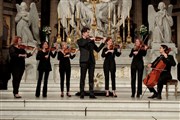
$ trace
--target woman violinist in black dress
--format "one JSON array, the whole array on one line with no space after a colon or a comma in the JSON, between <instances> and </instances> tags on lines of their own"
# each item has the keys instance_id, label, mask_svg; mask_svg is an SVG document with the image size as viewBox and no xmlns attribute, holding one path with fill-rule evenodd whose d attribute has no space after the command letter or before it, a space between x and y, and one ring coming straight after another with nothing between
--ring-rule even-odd
<instances>
[{"instance_id":1,"label":"woman violinist in black dress","mask_svg":"<svg viewBox=\"0 0 180 120\"><path fill-rule=\"evenodd\" d=\"M76 52L74 51L75 53L71 53L70 49L68 47L66 42L62 42L61 45L61 49L58 53L59 66L60 80L61 93L61 97L64 97L64 86L65 74L66 76L66 87L67 91L66 95L69 97L71 97L70 92L69 94L70 90L70 82L71 70L71 66L70 59L73 59L75 57Z\"/></svg>"},{"instance_id":2,"label":"woman violinist in black dress","mask_svg":"<svg viewBox=\"0 0 180 120\"><path fill-rule=\"evenodd\" d=\"M140 39L136 39L135 41L134 48L132 48L131 53L130 51L129 57L134 57L132 58L131 69L131 89L132 93L131 97L134 98L136 91L136 74L138 71L138 81L137 92L137 96L135 97L139 98L142 93L142 80L144 67L144 63L143 58L146 54L147 52L147 48L149 48L145 45L146 46L142 46L142 41Z\"/></svg>"},{"instance_id":3,"label":"woman violinist in black dress","mask_svg":"<svg viewBox=\"0 0 180 120\"><path fill-rule=\"evenodd\" d=\"M13 79L12 78L13 88L13 93L15 98L21 98L21 96L19 94L19 88L20 84L25 68L25 58L27 58L33 55L31 54L33 53L28 53L26 52L24 47L20 47L23 45L21 45L22 39L21 37L15 36L12 40L12 44L9 49L10 59L10 66Z\"/></svg>"},{"instance_id":4,"label":"woman violinist in black dress","mask_svg":"<svg viewBox=\"0 0 180 120\"><path fill-rule=\"evenodd\" d=\"M166 65L165 69L162 71L158 80L157 87L157 91L156 91L153 86L153 88L147 88L151 91L149 92L153 92L153 95L147 98L153 98L162 99L161 92L162 94L163 85L167 83L167 80L171 80L172 78L171 71L171 67L176 65L176 63L173 56L172 55L168 55L168 54L170 50L168 47L169 46L163 45L161 45L159 50L160 54L160 56L156 58L157 59L153 62L149 64L148 65L149 69L150 67L155 68L158 63L158 61L162 60Z\"/></svg>"},{"instance_id":5,"label":"woman violinist in black dress","mask_svg":"<svg viewBox=\"0 0 180 120\"><path fill-rule=\"evenodd\" d=\"M111 74L112 85L113 97L117 97L116 92L115 94L116 86L115 80L116 74L116 67L115 56L119 57L121 54L120 48L118 48L118 49L114 47L113 42L111 38L107 38L107 47L104 48L102 52L102 55L101 56L106 59L104 61L103 67L105 78L105 83L106 97L109 97L109 71Z\"/></svg>"},{"instance_id":6,"label":"woman violinist in black dress","mask_svg":"<svg viewBox=\"0 0 180 120\"><path fill-rule=\"evenodd\" d=\"M50 61L50 57L55 58L55 57L57 53L56 50L53 55L53 53L49 48L48 42L43 42L41 48L42 46L41 50L38 51L36 58L36 60L39 60L38 71L39 72L37 84L35 96L38 97L40 96L41 83L43 75L44 75L44 84L42 93L43 97L47 97L47 86L48 82L49 72L52 70Z\"/></svg>"}]
</instances>

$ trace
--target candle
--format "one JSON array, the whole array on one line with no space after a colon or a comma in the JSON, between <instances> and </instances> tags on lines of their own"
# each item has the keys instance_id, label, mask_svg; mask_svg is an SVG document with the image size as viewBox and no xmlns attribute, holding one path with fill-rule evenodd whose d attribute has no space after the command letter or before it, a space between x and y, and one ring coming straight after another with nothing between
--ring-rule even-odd
<instances>
[{"instance_id":1,"label":"candle","mask_svg":"<svg viewBox=\"0 0 180 120\"><path fill-rule=\"evenodd\" d=\"M77 8L77 18L81 17L80 16L80 12L78 6Z\"/></svg>"},{"instance_id":2,"label":"candle","mask_svg":"<svg viewBox=\"0 0 180 120\"><path fill-rule=\"evenodd\" d=\"M128 18L130 18L130 10L128 6Z\"/></svg>"},{"instance_id":3,"label":"candle","mask_svg":"<svg viewBox=\"0 0 180 120\"><path fill-rule=\"evenodd\" d=\"M118 18L120 18L120 4L118 7Z\"/></svg>"},{"instance_id":4,"label":"candle","mask_svg":"<svg viewBox=\"0 0 180 120\"><path fill-rule=\"evenodd\" d=\"M68 18L70 18L70 13L71 15L70 11L70 7L68 10Z\"/></svg>"},{"instance_id":5,"label":"candle","mask_svg":"<svg viewBox=\"0 0 180 120\"><path fill-rule=\"evenodd\" d=\"M72 15L72 27L74 27L74 15Z\"/></svg>"},{"instance_id":6,"label":"candle","mask_svg":"<svg viewBox=\"0 0 180 120\"><path fill-rule=\"evenodd\" d=\"M109 7L109 13L108 11L109 15L108 13L108 18L111 18L110 9L110 4Z\"/></svg>"},{"instance_id":7,"label":"candle","mask_svg":"<svg viewBox=\"0 0 180 120\"><path fill-rule=\"evenodd\" d=\"M114 6L114 19L113 17L114 21L114 25L116 25L116 10Z\"/></svg>"}]
</instances>

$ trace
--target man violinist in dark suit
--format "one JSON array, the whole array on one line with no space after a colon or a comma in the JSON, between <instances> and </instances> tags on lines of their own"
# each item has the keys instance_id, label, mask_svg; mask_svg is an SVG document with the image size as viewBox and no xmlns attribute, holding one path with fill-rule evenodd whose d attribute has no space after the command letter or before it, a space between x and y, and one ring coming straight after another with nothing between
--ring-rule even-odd
<instances>
[{"instance_id":1,"label":"man violinist in dark suit","mask_svg":"<svg viewBox=\"0 0 180 120\"><path fill-rule=\"evenodd\" d=\"M90 96L88 97L96 99L94 98L96 98L94 94L93 87L94 89L94 79L93 81L94 76L95 64L94 50L97 52L98 52L104 47L105 43L105 39L102 40L104 41L100 44L99 48L95 43L95 39L94 38L90 38L89 35L90 29L86 27L85 27L81 30L82 38L78 39L77 41L78 47L79 45L80 55L80 98L83 99L84 97L84 90L85 80L87 71L88 69L89 79L89 86Z\"/></svg>"}]
</instances>

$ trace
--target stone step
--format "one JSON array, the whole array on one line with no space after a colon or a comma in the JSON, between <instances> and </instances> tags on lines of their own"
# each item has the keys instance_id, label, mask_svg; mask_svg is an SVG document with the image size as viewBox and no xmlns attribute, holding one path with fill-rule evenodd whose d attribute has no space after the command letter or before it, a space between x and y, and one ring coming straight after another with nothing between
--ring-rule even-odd
<instances>
[{"instance_id":1,"label":"stone step","mask_svg":"<svg viewBox=\"0 0 180 120\"><path fill-rule=\"evenodd\" d=\"M179 120L179 118L178 117L170 116L153 116L149 115L145 116L119 116L121 115L117 116L105 116L107 117L101 116L71 116L67 115L69 116L61 115L32 115L34 116L30 115L26 115L14 116L13 115L9 116L3 116L5 115L1 116L0 120Z\"/></svg>"},{"instance_id":2,"label":"stone step","mask_svg":"<svg viewBox=\"0 0 180 120\"><path fill-rule=\"evenodd\" d=\"M48 108L42 107L44 108L35 107L25 108L21 108L15 107L17 108L2 108L1 110L1 114L5 116L11 115L18 116L24 116L30 115L30 116L49 115L54 116L54 115L79 116L102 116L107 117L105 116L125 117L129 116L130 118L133 117L147 117L154 116L159 117L163 116L164 118L167 117L173 117L178 119L180 110L176 109L163 109L165 110L159 109L128 109L116 108L116 110L113 106L113 108L101 108L97 107L93 108L93 107L88 108L78 107L72 108L74 107L67 107L61 108L63 107L55 108Z\"/></svg>"}]
</instances>

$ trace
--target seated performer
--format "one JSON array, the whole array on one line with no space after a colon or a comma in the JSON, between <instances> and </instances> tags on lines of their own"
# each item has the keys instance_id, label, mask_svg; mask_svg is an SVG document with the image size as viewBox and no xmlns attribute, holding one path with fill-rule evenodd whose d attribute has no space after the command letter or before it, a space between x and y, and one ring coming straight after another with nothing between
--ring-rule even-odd
<instances>
[{"instance_id":1,"label":"seated performer","mask_svg":"<svg viewBox=\"0 0 180 120\"><path fill-rule=\"evenodd\" d=\"M154 88L147 88L151 91L149 92L153 92L153 95L147 98L153 98L162 99L161 92L162 94L163 84L166 84L167 82L167 80L171 80L172 79L171 70L171 66L175 66L176 64L176 63L173 56L172 55L168 55L169 50L168 46L164 45L161 45L160 49L159 50L159 51L161 55L158 57L157 57L155 61L150 64L148 64L149 69L150 67L155 68L158 62L158 61L162 60L166 65L165 69L162 71L158 80L157 88L157 92Z\"/></svg>"},{"instance_id":2,"label":"seated performer","mask_svg":"<svg viewBox=\"0 0 180 120\"><path fill-rule=\"evenodd\" d=\"M143 48L142 43L143 42L139 39L136 39L135 41L135 45L133 49L132 49L130 54L129 57L133 57L131 65L131 87L132 93L131 97L134 98L136 91L136 74L138 71L138 80L137 95L136 97L139 98L142 93L142 81L144 66L143 56L145 56L147 52L147 48L146 44Z\"/></svg>"},{"instance_id":3,"label":"seated performer","mask_svg":"<svg viewBox=\"0 0 180 120\"><path fill-rule=\"evenodd\" d=\"M113 97L117 97L116 92L115 94L116 86L115 79L116 73L116 69L115 56L119 57L121 54L120 46L118 49L114 47L113 42L111 38L107 38L107 47L104 48L102 52L102 55L100 56L105 57L104 63L103 66L104 73L105 79L105 83L106 97L109 97L109 72L111 73L112 87L113 93Z\"/></svg>"},{"instance_id":4,"label":"seated performer","mask_svg":"<svg viewBox=\"0 0 180 120\"><path fill-rule=\"evenodd\" d=\"M50 60L50 56L54 58L55 58L55 57L57 53L56 50L53 55L53 53L49 48L48 42L43 42L41 48L42 46L42 49L38 51L36 58L36 60L39 60L38 68L39 74L37 84L35 96L38 97L40 96L41 83L43 75L44 73L44 80L43 93L43 97L47 97L47 88L48 80L49 72L52 70Z\"/></svg>"},{"instance_id":5,"label":"seated performer","mask_svg":"<svg viewBox=\"0 0 180 120\"><path fill-rule=\"evenodd\" d=\"M69 97L71 97L70 92L69 94L70 88L70 82L71 70L71 66L70 59L73 59L75 57L76 51L75 53L71 53L70 49L68 47L66 42L62 42L61 44L61 48L62 48L58 53L59 66L60 80L61 93L61 97L64 97L64 78L66 73L66 87L67 91L66 95Z\"/></svg>"}]
</instances>

